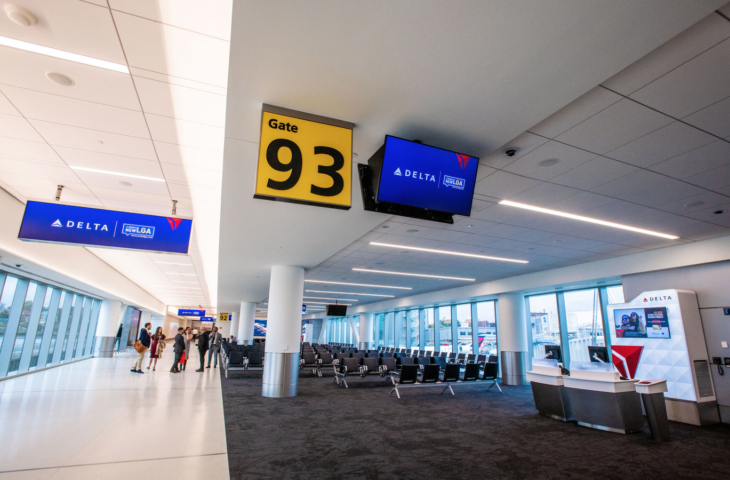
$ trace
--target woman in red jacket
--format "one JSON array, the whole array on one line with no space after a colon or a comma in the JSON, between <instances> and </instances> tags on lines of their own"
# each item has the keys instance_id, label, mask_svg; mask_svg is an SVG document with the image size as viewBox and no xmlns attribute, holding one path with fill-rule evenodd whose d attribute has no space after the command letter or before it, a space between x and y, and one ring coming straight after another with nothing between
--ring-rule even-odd
<instances>
[{"instance_id":1,"label":"woman in red jacket","mask_svg":"<svg viewBox=\"0 0 730 480\"><path fill-rule=\"evenodd\" d=\"M154 335L152 335L152 343L150 349L150 363L147 369L149 370L152 365L154 358L154 364L153 371L157 370L156 369L156 365L158 360L161 356L165 345L164 341L166 337L162 332L162 327L158 327Z\"/></svg>"}]
</instances>

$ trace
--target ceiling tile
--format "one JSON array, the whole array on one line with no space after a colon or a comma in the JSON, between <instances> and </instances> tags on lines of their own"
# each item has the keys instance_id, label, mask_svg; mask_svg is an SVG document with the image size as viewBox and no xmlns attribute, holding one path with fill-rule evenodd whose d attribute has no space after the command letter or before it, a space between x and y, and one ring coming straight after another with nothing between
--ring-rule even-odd
<instances>
[{"instance_id":1,"label":"ceiling tile","mask_svg":"<svg viewBox=\"0 0 730 480\"><path fill-rule=\"evenodd\" d=\"M0 114L9 115L20 116L20 114L17 110L4 95L0 91Z\"/></svg>"},{"instance_id":2,"label":"ceiling tile","mask_svg":"<svg viewBox=\"0 0 730 480\"><path fill-rule=\"evenodd\" d=\"M121 202L134 202L140 205L159 206L166 206L165 210L171 210L172 206L171 200L169 194L162 194L148 193L142 190L134 190L130 187L124 187L118 184L111 183L111 186L95 185L90 185L89 188L106 206L110 201Z\"/></svg>"},{"instance_id":3,"label":"ceiling tile","mask_svg":"<svg viewBox=\"0 0 730 480\"><path fill-rule=\"evenodd\" d=\"M631 95L633 99L650 106L676 118L682 118L709 106L718 101L730 96L730 84L727 80L730 76L730 38L684 64Z\"/></svg>"},{"instance_id":4,"label":"ceiling tile","mask_svg":"<svg viewBox=\"0 0 730 480\"><path fill-rule=\"evenodd\" d=\"M660 186L653 189L648 186L645 189L639 190L634 194L624 198L643 205L660 208L664 205L677 199L690 198L701 194L705 191L700 187L676 180L671 178L661 182Z\"/></svg>"},{"instance_id":5,"label":"ceiling tile","mask_svg":"<svg viewBox=\"0 0 730 480\"><path fill-rule=\"evenodd\" d=\"M223 159L223 153L214 151L161 142L155 142L155 147L161 163L167 163L202 169L217 171L222 171Z\"/></svg>"},{"instance_id":6,"label":"ceiling tile","mask_svg":"<svg viewBox=\"0 0 730 480\"><path fill-rule=\"evenodd\" d=\"M162 168L165 178L169 181L173 181L177 183L200 185L221 188L222 176L221 172L205 169L200 169L192 167L187 167L166 163L162 163Z\"/></svg>"},{"instance_id":7,"label":"ceiling tile","mask_svg":"<svg viewBox=\"0 0 730 480\"><path fill-rule=\"evenodd\" d=\"M45 143L43 139L28 122L28 121L21 117L12 115L0 114L0 136L19 139L41 143Z\"/></svg>"},{"instance_id":8,"label":"ceiling tile","mask_svg":"<svg viewBox=\"0 0 730 480\"><path fill-rule=\"evenodd\" d=\"M617 148L672 122L670 118L625 98L616 103L559 136L557 140L598 154L602 154Z\"/></svg>"},{"instance_id":9,"label":"ceiling tile","mask_svg":"<svg viewBox=\"0 0 730 480\"><path fill-rule=\"evenodd\" d=\"M135 83L139 97L145 112L149 113L223 128L225 124L226 96L152 80L144 78L135 77Z\"/></svg>"},{"instance_id":10,"label":"ceiling tile","mask_svg":"<svg viewBox=\"0 0 730 480\"><path fill-rule=\"evenodd\" d=\"M510 198L517 202L525 203L531 205L550 207L555 203L580 193L579 191L573 188L545 182L539 185L514 196Z\"/></svg>"},{"instance_id":11,"label":"ceiling tile","mask_svg":"<svg viewBox=\"0 0 730 480\"><path fill-rule=\"evenodd\" d=\"M655 80L719 43L730 36L730 23L718 14L713 13L629 66L603 83L608 88L627 96L633 93L642 87Z\"/></svg>"},{"instance_id":12,"label":"ceiling tile","mask_svg":"<svg viewBox=\"0 0 730 480\"><path fill-rule=\"evenodd\" d=\"M36 120L29 121L40 133L50 145L69 147L77 149L156 161L157 159L153 145L150 140L111 133L85 128L81 128Z\"/></svg>"},{"instance_id":13,"label":"ceiling tile","mask_svg":"<svg viewBox=\"0 0 730 480\"><path fill-rule=\"evenodd\" d=\"M541 180L548 181L578 166L583 164L596 157L595 154L561 143L553 141L549 141L504 168L504 171ZM542 163L548 161L548 166L543 166ZM559 162L555 164L549 164L555 160Z\"/></svg>"},{"instance_id":14,"label":"ceiling tile","mask_svg":"<svg viewBox=\"0 0 730 480\"><path fill-rule=\"evenodd\" d=\"M649 168L654 171L680 179L685 179L704 172L730 164L730 143L723 140L717 141L657 164Z\"/></svg>"},{"instance_id":15,"label":"ceiling tile","mask_svg":"<svg viewBox=\"0 0 730 480\"><path fill-rule=\"evenodd\" d=\"M659 187L669 180L668 178L656 173L644 170L639 170L633 174L619 178L590 189L595 193L601 194L620 199L629 197L637 192L649 190Z\"/></svg>"},{"instance_id":16,"label":"ceiling tile","mask_svg":"<svg viewBox=\"0 0 730 480\"><path fill-rule=\"evenodd\" d=\"M632 173L638 170L638 168L604 157L598 157L559 176L553 179L552 182L571 187L583 189L591 189L608 182Z\"/></svg>"},{"instance_id":17,"label":"ceiling tile","mask_svg":"<svg viewBox=\"0 0 730 480\"><path fill-rule=\"evenodd\" d=\"M55 149L58 153L69 166L76 166L129 174L159 178L164 178L160 164L155 161L106 154L102 153L57 146ZM130 182L135 182L134 178L126 178ZM125 180L122 177L118 180Z\"/></svg>"},{"instance_id":18,"label":"ceiling tile","mask_svg":"<svg viewBox=\"0 0 730 480\"><path fill-rule=\"evenodd\" d=\"M99 186L111 189L116 189L128 192L127 200L134 201L136 193L146 193L158 195L164 195L168 193L167 187L165 183L140 179L79 170L74 171L84 183L90 187Z\"/></svg>"},{"instance_id":19,"label":"ceiling tile","mask_svg":"<svg viewBox=\"0 0 730 480\"><path fill-rule=\"evenodd\" d=\"M196 201L200 199L201 200L220 201L221 195L221 189L211 187L196 185L185 185L169 181L168 186L170 193L174 199L183 198L189 198Z\"/></svg>"},{"instance_id":20,"label":"ceiling tile","mask_svg":"<svg viewBox=\"0 0 730 480\"><path fill-rule=\"evenodd\" d=\"M89 102L8 86L0 86L0 90L6 95L26 118L45 121L98 130L141 138L150 138L141 112Z\"/></svg>"},{"instance_id":21,"label":"ceiling tile","mask_svg":"<svg viewBox=\"0 0 730 480\"><path fill-rule=\"evenodd\" d=\"M224 141L224 129L176 119L150 114L145 114L153 140L157 142L162 142L222 152Z\"/></svg>"},{"instance_id":22,"label":"ceiling tile","mask_svg":"<svg viewBox=\"0 0 730 480\"><path fill-rule=\"evenodd\" d=\"M31 197L52 200L55 196L59 183L53 176L54 172L49 172L43 177L32 175L23 175L7 173L2 173L2 180L25 195L23 191L29 189L34 191L33 195L26 195L26 197ZM82 183L81 184L77 178L75 182L63 181L64 193L69 192L73 194L85 196L93 196L92 192Z\"/></svg>"},{"instance_id":23,"label":"ceiling tile","mask_svg":"<svg viewBox=\"0 0 730 480\"><path fill-rule=\"evenodd\" d=\"M688 182L711 190L720 191L721 188L726 187L730 184L730 166L726 166L707 171L697 175L690 177L686 179Z\"/></svg>"},{"instance_id":24,"label":"ceiling tile","mask_svg":"<svg viewBox=\"0 0 730 480\"><path fill-rule=\"evenodd\" d=\"M529 129L530 132L549 138L554 138L563 133L620 100L621 96L606 89L599 86L594 88L566 106L540 123Z\"/></svg>"},{"instance_id":25,"label":"ceiling tile","mask_svg":"<svg viewBox=\"0 0 730 480\"><path fill-rule=\"evenodd\" d=\"M78 176L74 174L73 170L64 165L50 165L48 164L0 157L0 171L4 174L15 174L48 179L55 180L59 185L65 182L72 183L81 183Z\"/></svg>"},{"instance_id":26,"label":"ceiling tile","mask_svg":"<svg viewBox=\"0 0 730 480\"><path fill-rule=\"evenodd\" d=\"M502 171L498 171L481 181L476 183L475 189L475 193L491 197L497 199L503 199L508 198L537 185L541 183L540 181Z\"/></svg>"},{"instance_id":27,"label":"ceiling tile","mask_svg":"<svg viewBox=\"0 0 730 480\"><path fill-rule=\"evenodd\" d=\"M525 132L501 148L490 154L480 159L480 163L494 168L501 169L525 155L541 145L548 141L548 139L538 135L529 132ZM517 150L516 155L512 157L508 157L504 152L509 148L513 148Z\"/></svg>"},{"instance_id":28,"label":"ceiling tile","mask_svg":"<svg viewBox=\"0 0 730 480\"><path fill-rule=\"evenodd\" d=\"M668 125L607 153L605 156L630 163L639 167L647 167L702 146L711 143L716 140L713 136L680 122L674 122Z\"/></svg>"},{"instance_id":29,"label":"ceiling tile","mask_svg":"<svg viewBox=\"0 0 730 480\"><path fill-rule=\"evenodd\" d=\"M44 143L34 142L30 141L4 137L0 136L0 156L5 156L15 158L24 158L46 163L63 163L59 156L55 153L51 147Z\"/></svg>"},{"instance_id":30,"label":"ceiling tile","mask_svg":"<svg viewBox=\"0 0 730 480\"><path fill-rule=\"evenodd\" d=\"M707 107L689 116L684 118L684 121L713 134L724 138L730 135L730 97L725 99Z\"/></svg>"}]
</instances>

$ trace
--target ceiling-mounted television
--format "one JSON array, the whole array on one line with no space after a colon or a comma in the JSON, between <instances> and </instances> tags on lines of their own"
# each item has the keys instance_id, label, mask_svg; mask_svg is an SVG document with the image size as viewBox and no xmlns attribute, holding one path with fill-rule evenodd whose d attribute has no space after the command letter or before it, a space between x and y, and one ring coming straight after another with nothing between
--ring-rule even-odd
<instances>
[{"instance_id":1,"label":"ceiling-mounted television","mask_svg":"<svg viewBox=\"0 0 730 480\"><path fill-rule=\"evenodd\" d=\"M404 216L448 223L453 223L452 215L456 214L464 216L470 216L479 158L387 135L383 146L369 159L367 166L359 165L361 184L365 209Z\"/></svg>"},{"instance_id":2,"label":"ceiling-mounted television","mask_svg":"<svg viewBox=\"0 0 730 480\"><path fill-rule=\"evenodd\" d=\"M329 316L343 317L346 316L347 309L347 305L337 305L331 304L326 306L326 315Z\"/></svg>"}]
</instances>

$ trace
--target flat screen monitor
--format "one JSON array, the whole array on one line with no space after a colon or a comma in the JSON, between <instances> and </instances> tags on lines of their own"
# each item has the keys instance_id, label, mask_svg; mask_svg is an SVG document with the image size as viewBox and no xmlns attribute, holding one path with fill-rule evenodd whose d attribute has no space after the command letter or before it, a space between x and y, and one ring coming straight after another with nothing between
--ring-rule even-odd
<instances>
[{"instance_id":1,"label":"flat screen monitor","mask_svg":"<svg viewBox=\"0 0 730 480\"><path fill-rule=\"evenodd\" d=\"M633 338L643 338L666 339L671 338L667 311L666 307L651 307L647 308L638 308L614 309L614 318L616 337Z\"/></svg>"},{"instance_id":2,"label":"flat screen monitor","mask_svg":"<svg viewBox=\"0 0 730 480\"><path fill-rule=\"evenodd\" d=\"M386 136L383 160L377 192L377 202L386 202L465 216L470 216L479 158L390 136Z\"/></svg>"},{"instance_id":3,"label":"flat screen monitor","mask_svg":"<svg viewBox=\"0 0 730 480\"><path fill-rule=\"evenodd\" d=\"M347 306L345 305L327 305L326 310L326 316L334 316L341 317L346 316Z\"/></svg>"},{"instance_id":4,"label":"flat screen monitor","mask_svg":"<svg viewBox=\"0 0 730 480\"><path fill-rule=\"evenodd\" d=\"M561 346L557 345L546 344L544 345L545 351L545 358L555 359L560 363L562 363L562 353Z\"/></svg>"},{"instance_id":5,"label":"flat screen monitor","mask_svg":"<svg viewBox=\"0 0 730 480\"><path fill-rule=\"evenodd\" d=\"M602 363L609 363L607 347L601 346L588 346L589 355L591 362Z\"/></svg>"}]
</instances>

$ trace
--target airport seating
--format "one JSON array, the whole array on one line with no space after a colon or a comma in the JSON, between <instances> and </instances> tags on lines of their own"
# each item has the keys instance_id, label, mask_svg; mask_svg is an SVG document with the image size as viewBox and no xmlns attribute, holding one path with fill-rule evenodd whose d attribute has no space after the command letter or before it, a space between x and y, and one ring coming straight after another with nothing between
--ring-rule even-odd
<instances>
[{"instance_id":1,"label":"airport seating","mask_svg":"<svg viewBox=\"0 0 730 480\"><path fill-rule=\"evenodd\" d=\"M355 352L350 354L352 358L357 358L358 360L365 357L365 353L363 352Z\"/></svg>"},{"instance_id":2,"label":"airport seating","mask_svg":"<svg viewBox=\"0 0 730 480\"><path fill-rule=\"evenodd\" d=\"M487 390L491 389L493 386L497 386L498 390L502 393L501 387L499 385L497 381L498 373L498 363L486 363L479 379L483 381L491 381L492 384Z\"/></svg>"},{"instance_id":3,"label":"airport seating","mask_svg":"<svg viewBox=\"0 0 730 480\"><path fill-rule=\"evenodd\" d=\"M379 359L375 357L367 357L360 360L361 364L364 368L363 373L367 375L372 374L380 374Z\"/></svg>"},{"instance_id":4,"label":"airport seating","mask_svg":"<svg viewBox=\"0 0 730 480\"><path fill-rule=\"evenodd\" d=\"M386 357L381 359L381 362L379 366L379 371L381 376L385 375L391 372L397 372L397 362L395 357Z\"/></svg>"},{"instance_id":5,"label":"airport seating","mask_svg":"<svg viewBox=\"0 0 730 480\"><path fill-rule=\"evenodd\" d=\"M466 363L475 363L476 357L474 354L467 354L466 359L465 358Z\"/></svg>"},{"instance_id":6,"label":"airport seating","mask_svg":"<svg viewBox=\"0 0 730 480\"><path fill-rule=\"evenodd\" d=\"M351 358L343 358L341 364L334 366L335 374L333 381L340 385L344 384L345 388L349 388L347 384L346 377L350 374L359 373L362 377L363 372L358 359L350 357Z\"/></svg>"},{"instance_id":7,"label":"airport seating","mask_svg":"<svg viewBox=\"0 0 730 480\"><path fill-rule=\"evenodd\" d=\"M243 353L236 351L231 351L229 357L222 359L221 364L225 371L225 377L228 378L228 370L245 370L245 363Z\"/></svg>"},{"instance_id":8,"label":"airport seating","mask_svg":"<svg viewBox=\"0 0 730 480\"><path fill-rule=\"evenodd\" d=\"M498 363L498 357L495 355L489 355L488 362L489 363Z\"/></svg>"},{"instance_id":9,"label":"airport seating","mask_svg":"<svg viewBox=\"0 0 730 480\"><path fill-rule=\"evenodd\" d=\"M433 352L431 351L426 351L425 356L427 357L431 357L433 354Z\"/></svg>"},{"instance_id":10,"label":"airport seating","mask_svg":"<svg viewBox=\"0 0 730 480\"><path fill-rule=\"evenodd\" d=\"M456 360L456 363L464 364L465 363L466 355L465 353L458 353Z\"/></svg>"},{"instance_id":11,"label":"airport seating","mask_svg":"<svg viewBox=\"0 0 730 480\"><path fill-rule=\"evenodd\" d=\"M467 364L463 372L460 377L460 380L465 382L468 381L476 381L479 376L479 364Z\"/></svg>"},{"instance_id":12,"label":"airport seating","mask_svg":"<svg viewBox=\"0 0 730 480\"><path fill-rule=\"evenodd\" d=\"M444 370L448 364L446 358L440 356L438 357L432 357L434 364L436 364L442 370Z\"/></svg>"},{"instance_id":13,"label":"airport seating","mask_svg":"<svg viewBox=\"0 0 730 480\"><path fill-rule=\"evenodd\" d=\"M447 357L449 362L452 363L456 363L456 353L454 352L450 352Z\"/></svg>"},{"instance_id":14,"label":"airport seating","mask_svg":"<svg viewBox=\"0 0 730 480\"><path fill-rule=\"evenodd\" d=\"M336 365L333 361L332 355L328 352L324 352L319 355L318 363L319 361L318 376L322 377L322 369L328 367L333 367Z\"/></svg>"},{"instance_id":15,"label":"airport seating","mask_svg":"<svg viewBox=\"0 0 730 480\"><path fill-rule=\"evenodd\" d=\"M439 356L442 358L447 358L448 353L446 352L441 352Z\"/></svg>"},{"instance_id":16,"label":"airport seating","mask_svg":"<svg viewBox=\"0 0 730 480\"><path fill-rule=\"evenodd\" d=\"M487 355L485 355L481 354L477 356L475 363L480 364L478 365L483 366L487 361Z\"/></svg>"},{"instance_id":17,"label":"airport seating","mask_svg":"<svg viewBox=\"0 0 730 480\"><path fill-rule=\"evenodd\" d=\"M414 357L402 357L397 359L397 369L400 370L401 365L415 365L414 361Z\"/></svg>"},{"instance_id":18,"label":"airport seating","mask_svg":"<svg viewBox=\"0 0 730 480\"><path fill-rule=\"evenodd\" d=\"M300 360L300 369L312 369L311 371L312 375L318 375L319 371L319 365L316 354L312 353L303 353Z\"/></svg>"},{"instance_id":19,"label":"airport seating","mask_svg":"<svg viewBox=\"0 0 730 480\"><path fill-rule=\"evenodd\" d=\"M416 357L417 356L425 356L425 350L418 350Z\"/></svg>"},{"instance_id":20,"label":"airport seating","mask_svg":"<svg viewBox=\"0 0 730 480\"><path fill-rule=\"evenodd\" d=\"M425 357L427 356L419 357L421 356L417 357L416 358L416 362L418 366L422 368L423 366L432 364L431 357Z\"/></svg>"}]
</instances>

